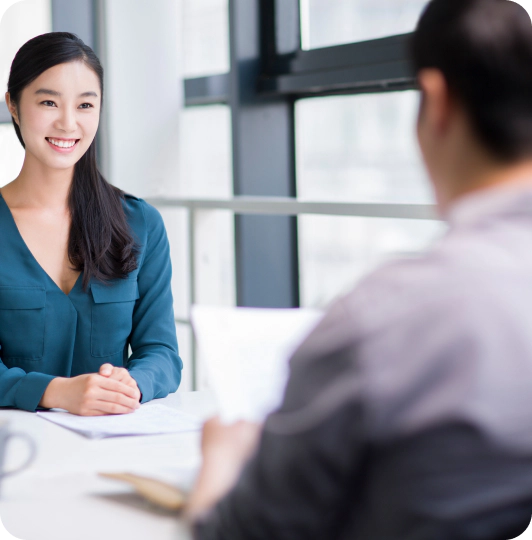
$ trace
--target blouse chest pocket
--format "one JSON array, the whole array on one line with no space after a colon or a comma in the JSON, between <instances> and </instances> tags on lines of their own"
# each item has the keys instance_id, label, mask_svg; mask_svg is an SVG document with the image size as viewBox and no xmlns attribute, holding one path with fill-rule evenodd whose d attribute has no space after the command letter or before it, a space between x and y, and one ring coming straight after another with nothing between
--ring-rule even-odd
<instances>
[{"instance_id":1,"label":"blouse chest pocket","mask_svg":"<svg viewBox=\"0 0 532 540\"><path fill-rule=\"evenodd\" d=\"M12 359L37 360L42 359L44 352L45 318L46 292L44 288L36 287L10 287L0 286L0 343L1 347L0 354L3 360Z\"/></svg>"},{"instance_id":2,"label":"blouse chest pocket","mask_svg":"<svg viewBox=\"0 0 532 540\"><path fill-rule=\"evenodd\" d=\"M107 284L92 284L91 288L93 300L91 318L91 353L93 357L102 357L111 356L123 351L132 328L132 319L135 302L139 297L137 279L132 280L120 280Z\"/></svg>"}]
</instances>

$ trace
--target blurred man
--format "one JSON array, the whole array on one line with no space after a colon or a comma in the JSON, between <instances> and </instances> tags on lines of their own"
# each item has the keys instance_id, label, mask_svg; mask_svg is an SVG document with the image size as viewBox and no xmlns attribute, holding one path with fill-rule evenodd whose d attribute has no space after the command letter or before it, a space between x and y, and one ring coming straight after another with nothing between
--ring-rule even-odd
<instances>
[{"instance_id":1,"label":"blurred man","mask_svg":"<svg viewBox=\"0 0 532 540\"><path fill-rule=\"evenodd\" d=\"M204 465L189 507L198 540L276 539L443 540L503 540L515 537L527 528L532 512L532 27L527 11L508 0L433 0L424 11L412 41L412 56L422 95L418 124L419 143L440 210L451 226L447 236L420 259L395 262L373 273L351 293L337 302L291 360L291 374L282 408L267 419L257 444L255 427L243 423L225 428L212 420L204 430Z\"/></svg>"}]
</instances>

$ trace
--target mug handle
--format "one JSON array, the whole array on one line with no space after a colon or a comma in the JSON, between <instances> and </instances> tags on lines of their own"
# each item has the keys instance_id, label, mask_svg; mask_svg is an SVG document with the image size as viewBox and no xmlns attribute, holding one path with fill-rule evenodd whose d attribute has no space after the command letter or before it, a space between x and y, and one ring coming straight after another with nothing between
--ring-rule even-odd
<instances>
[{"instance_id":1,"label":"mug handle","mask_svg":"<svg viewBox=\"0 0 532 540\"><path fill-rule=\"evenodd\" d=\"M18 437L19 438L25 439L29 446L30 452L29 456L23 464L17 468L13 470L0 472L0 479L20 472L26 468L31 464L34 459L36 455L36 446L34 441L31 437L24 433L18 432L13 432L8 434L6 438L6 442L10 439Z\"/></svg>"}]
</instances>

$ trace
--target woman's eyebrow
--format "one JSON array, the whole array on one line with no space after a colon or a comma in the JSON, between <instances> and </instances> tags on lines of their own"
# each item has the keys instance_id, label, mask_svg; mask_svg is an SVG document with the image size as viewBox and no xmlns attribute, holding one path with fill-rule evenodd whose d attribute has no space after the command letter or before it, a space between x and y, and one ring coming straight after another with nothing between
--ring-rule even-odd
<instances>
[{"instance_id":1,"label":"woman's eyebrow","mask_svg":"<svg viewBox=\"0 0 532 540\"><path fill-rule=\"evenodd\" d=\"M98 97L97 93L93 91L88 91L83 93L78 97Z\"/></svg>"},{"instance_id":2,"label":"woman's eyebrow","mask_svg":"<svg viewBox=\"0 0 532 540\"><path fill-rule=\"evenodd\" d=\"M39 89L35 92L36 95L41 94L49 95L59 97L63 95L59 92L54 90L43 88ZM97 93L93 91L88 91L79 95L79 97L98 97Z\"/></svg>"}]
</instances>

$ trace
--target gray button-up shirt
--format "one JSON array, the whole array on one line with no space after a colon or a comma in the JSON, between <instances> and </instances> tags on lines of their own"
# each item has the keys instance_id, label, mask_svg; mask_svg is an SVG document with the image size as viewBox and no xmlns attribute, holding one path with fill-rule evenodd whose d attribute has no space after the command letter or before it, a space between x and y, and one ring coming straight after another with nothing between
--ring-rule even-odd
<instances>
[{"instance_id":1,"label":"gray button-up shirt","mask_svg":"<svg viewBox=\"0 0 532 540\"><path fill-rule=\"evenodd\" d=\"M290 379L282 408L268 419L258 452L246 468L238 485L196 529L200 539L357 539L372 540L509 539L521 534L530 521L532 504L532 187L490 189L462 198L448 213L449 232L431 251L418 258L390 263L367 278L351 293L337 301L292 359Z\"/></svg>"}]
</instances>

